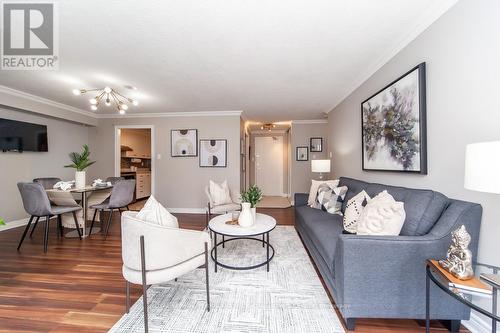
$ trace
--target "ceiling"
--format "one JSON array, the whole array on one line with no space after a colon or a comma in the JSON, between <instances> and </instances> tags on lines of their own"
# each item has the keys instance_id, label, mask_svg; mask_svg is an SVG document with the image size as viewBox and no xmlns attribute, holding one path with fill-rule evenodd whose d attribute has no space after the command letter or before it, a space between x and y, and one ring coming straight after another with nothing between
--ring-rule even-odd
<instances>
[{"instance_id":1,"label":"ceiling","mask_svg":"<svg viewBox=\"0 0 500 333\"><path fill-rule=\"evenodd\" d=\"M98 0L59 1L60 71L1 71L0 84L8 87L91 112L89 108L88 97L72 95L72 89L109 86L140 101L140 105L129 109L128 113L153 113L243 110L249 119L261 121L276 121L296 119L320 119L396 53L453 5L457 0L327 0L323 1L299 0L248 1L244 0L180 0L176 1ZM98 113L116 113L113 108L100 107ZM127 90L126 85L136 86L139 90Z\"/></svg>"}]
</instances>

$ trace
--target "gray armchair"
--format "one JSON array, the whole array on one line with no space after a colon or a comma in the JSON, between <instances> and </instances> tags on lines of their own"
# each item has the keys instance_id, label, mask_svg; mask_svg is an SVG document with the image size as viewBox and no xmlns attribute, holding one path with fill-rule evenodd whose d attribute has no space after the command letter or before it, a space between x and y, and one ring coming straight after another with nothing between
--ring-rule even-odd
<instances>
[{"instance_id":1,"label":"gray armchair","mask_svg":"<svg viewBox=\"0 0 500 333\"><path fill-rule=\"evenodd\" d=\"M296 228L315 262L346 323L347 329L355 329L355 318L402 318L425 319L425 274L426 260L432 258L443 258L451 241L450 233L462 225L466 227L472 238L470 248L476 257L477 252L482 209L480 205L447 198L440 193L428 190L411 189L386 185L369 183L347 178L341 178L340 185L348 186L349 190L343 208L349 198L364 190L372 197L383 190L387 190L398 201L404 201L407 216L400 236L374 236L343 234L342 217L332 215L322 211L307 207L307 194L295 194ZM470 313L468 308L446 295L434 285L431 294L431 318L445 321L452 327L459 327L460 321L469 319Z\"/></svg>"}]
</instances>

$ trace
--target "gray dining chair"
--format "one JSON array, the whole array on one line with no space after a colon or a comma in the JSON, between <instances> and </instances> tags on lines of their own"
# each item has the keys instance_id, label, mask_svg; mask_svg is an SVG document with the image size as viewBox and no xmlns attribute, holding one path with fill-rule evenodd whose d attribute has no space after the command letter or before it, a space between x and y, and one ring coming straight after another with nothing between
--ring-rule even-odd
<instances>
[{"instance_id":1,"label":"gray dining chair","mask_svg":"<svg viewBox=\"0 0 500 333\"><path fill-rule=\"evenodd\" d=\"M111 182L112 185L115 185L118 181L122 180L126 180L125 179L124 177L120 177L110 176L112 177L107 177L105 181L107 182Z\"/></svg>"},{"instance_id":2,"label":"gray dining chair","mask_svg":"<svg viewBox=\"0 0 500 333\"><path fill-rule=\"evenodd\" d=\"M58 228L62 235L62 231L61 214L68 213L73 213L79 236L81 240L81 232L77 222L76 213L82 207L51 205L44 187L39 183L33 183L20 182L17 185L20 192L24 208L27 213L31 215L31 216L17 248L19 251L34 218L35 217L45 217L44 252L47 252L48 244L49 222L51 216L57 216Z\"/></svg>"},{"instance_id":3,"label":"gray dining chair","mask_svg":"<svg viewBox=\"0 0 500 333\"><path fill-rule=\"evenodd\" d=\"M54 188L53 187L57 182L62 181L60 178L54 177L46 177L44 178L36 178L32 180L34 181L32 182L41 184L45 190L50 189ZM36 217L35 223L34 224L31 230L29 237L32 238L32 236L38 224L40 217Z\"/></svg>"},{"instance_id":4,"label":"gray dining chair","mask_svg":"<svg viewBox=\"0 0 500 333\"><path fill-rule=\"evenodd\" d=\"M135 180L131 179L132 180L121 180L115 183L112 189L111 196L102 203L90 206L91 209L95 209L90 229L89 235L91 235L95 220L98 209L100 212L100 216L103 216L103 211L109 211L108 221L106 227L104 239L106 239L108 235L110 226L112 219L112 215L114 210L118 210L121 215L121 210L128 207L128 206L133 200L134 196L135 184Z\"/></svg>"}]
</instances>

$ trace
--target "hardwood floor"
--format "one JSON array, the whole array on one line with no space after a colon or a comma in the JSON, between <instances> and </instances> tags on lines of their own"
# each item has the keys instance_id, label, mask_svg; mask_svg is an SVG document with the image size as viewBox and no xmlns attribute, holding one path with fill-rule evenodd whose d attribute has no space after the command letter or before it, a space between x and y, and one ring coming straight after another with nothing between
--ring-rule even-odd
<instances>
[{"instance_id":1,"label":"hardwood floor","mask_svg":"<svg viewBox=\"0 0 500 333\"><path fill-rule=\"evenodd\" d=\"M81 241L77 239L57 238L55 219L51 224L48 254L43 253L42 236L43 228L39 225L32 238L27 237L20 251L15 250L24 227L8 230L0 233L0 332L77 332L81 333L94 332L105 332L124 314L124 283L121 273L120 217L115 213L108 238L105 242L99 234ZM359 320L356 329L359 333L400 332L424 332L423 322L411 320L380 320ZM203 230L205 223L205 215L177 214L181 228ZM293 207L286 209L259 209L258 211L274 216L280 225L294 225ZM142 294L138 285L132 288L133 302ZM443 332L446 330L436 321L433 325L433 332Z\"/></svg>"}]
</instances>

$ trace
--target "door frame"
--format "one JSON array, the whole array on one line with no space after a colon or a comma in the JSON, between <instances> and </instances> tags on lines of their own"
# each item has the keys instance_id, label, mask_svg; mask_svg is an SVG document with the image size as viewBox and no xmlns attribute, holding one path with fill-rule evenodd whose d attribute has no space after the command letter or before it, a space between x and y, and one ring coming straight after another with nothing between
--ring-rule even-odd
<instances>
[{"instance_id":1,"label":"door frame","mask_svg":"<svg viewBox=\"0 0 500 333\"><path fill-rule=\"evenodd\" d=\"M116 177L121 176L121 160L120 139L120 135L119 133L121 129L150 129L151 141L151 195L156 195L155 189L156 189L155 179L156 177L156 158L155 135L155 129L154 125L115 125L114 136L114 173Z\"/></svg>"}]
</instances>

